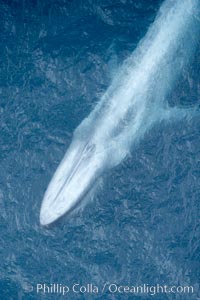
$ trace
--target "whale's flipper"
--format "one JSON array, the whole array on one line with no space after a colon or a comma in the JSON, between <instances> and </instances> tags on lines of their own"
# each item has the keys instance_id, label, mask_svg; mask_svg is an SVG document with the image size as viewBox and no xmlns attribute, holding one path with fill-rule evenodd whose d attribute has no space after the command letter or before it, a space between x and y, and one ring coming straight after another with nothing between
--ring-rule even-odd
<instances>
[{"instance_id":1,"label":"whale's flipper","mask_svg":"<svg viewBox=\"0 0 200 300\"><path fill-rule=\"evenodd\" d=\"M109 80L111 80L112 81L114 77L115 77L118 72L119 68L118 60L118 56L117 56L114 43L112 43L108 49L107 52L107 58L108 74Z\"/></svg>"},{"instance_id":2,"label":"whale's flipper","mask_svg":"<svg viewBox=\"0 0 200 300\"><path fill-rule=\"evenodd\" d=\"M190 120L195 117L200 116L200 111L199 107L195 106L196 107L186 107L188 108L180 107L170 107L161 109L159 113L159 117L157 117L161 120L164 120L172 122L180 121L183 119Z\"/></svg>"}]
</instances>

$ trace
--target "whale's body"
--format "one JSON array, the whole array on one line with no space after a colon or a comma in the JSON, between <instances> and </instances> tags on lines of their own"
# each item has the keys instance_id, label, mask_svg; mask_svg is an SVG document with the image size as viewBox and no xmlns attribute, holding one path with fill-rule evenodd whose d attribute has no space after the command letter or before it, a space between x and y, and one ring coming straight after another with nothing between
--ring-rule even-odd
<instances>
[{"instance_id":1,"label":"whale's body","mask_svg":"<svg viewBox=\"0 0 200 300\"><path fill-rule=\"evenodd\" d=\"M81 123L75 131L72 143L54 175L44 196L40 214L40 221L42 225L50 224L73 208L84 196L90 189L98 177L107 169L119 164L126 156L130 149L146 132L156 122L170 116L170 109L166 107L164 100L172 88L174 82L186 63L193 50L197 32L195 26L197 21L194 17L198 6L198 0L167 0L162 6L156 19L144 38L130 57L125 61L113 82L89 116Z\"/></svg>"}]
</instances>

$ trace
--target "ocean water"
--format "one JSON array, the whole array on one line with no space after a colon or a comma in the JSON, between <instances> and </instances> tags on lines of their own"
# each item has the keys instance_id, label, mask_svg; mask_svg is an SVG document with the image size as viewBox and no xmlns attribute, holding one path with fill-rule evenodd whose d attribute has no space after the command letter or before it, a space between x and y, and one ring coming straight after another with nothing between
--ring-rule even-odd
<instances>
[{"instance_id":1,"label":"ocean water","mask_svg":"<svg viewBox=\"0 0 200 300\"><path fill-rule=\"evenodd\" d=\"M0 243L0 299L160 299L199 299L200 257L199 203L200 189L200 126L198 114L174 123L163 122L148 132L140 143L121 164L104 175L99 185L98 191L82 210L62 219L48 227L42 227L39 223L39 215L42 198L49 182L71 141L74 130L90 112L110 84L121 63L135 48L153 21L162 1L126 0L89 0L81 1L65 0L49 1L25 0L1 1L0 0L0 50ZM172 93L167 101L172 106L187 107L198 106L200 99L200 43L187 69L183 69L180 77ZM107 289L102 293L102 288L106 283L132 286L145 285L194 286L194 294L157 294L153 296L149 294L112 293ZM38 284L70 286L70 292L64 296L60 293L37 293ZM82 285L93 284L99 288L99 293L74 293L71 288L76 283Z\"/></svg>"}]
</instances>

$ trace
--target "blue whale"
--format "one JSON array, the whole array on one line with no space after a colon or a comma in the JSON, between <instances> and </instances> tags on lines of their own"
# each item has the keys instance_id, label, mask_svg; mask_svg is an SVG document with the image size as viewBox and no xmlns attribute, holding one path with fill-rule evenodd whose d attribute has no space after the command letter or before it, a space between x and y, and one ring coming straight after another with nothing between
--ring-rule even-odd
<instances>
[{"instance_id":1,"label":"blue whale","mask_svg":"<svg viewBox=\"0 0 200 300\"><path fill-rule=\"evenodd\" d=\"M54 175L45 193L40 212L40 224L45 225L50 224L74 208L92 187L97 179L108 169L118 165L127 155L133 147L153 125L164 119L180 116L180 110L176 108L170 108L165 101L181 71L188 64L188 59L194 51L195 42L198 36L199 22L196 14L199 8L199 0L167 0L162 5L154 22L150 27L146 35L140 42L134 52L125 60L111 84L94 109L87 118L83 120L74 133L72 142Z\"/></svg>"}]
</instances>

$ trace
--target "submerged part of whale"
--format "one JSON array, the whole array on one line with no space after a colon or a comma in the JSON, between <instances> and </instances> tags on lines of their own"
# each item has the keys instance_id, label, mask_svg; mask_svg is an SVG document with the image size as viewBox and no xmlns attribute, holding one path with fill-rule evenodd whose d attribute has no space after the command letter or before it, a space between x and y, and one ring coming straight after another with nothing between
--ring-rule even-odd
<instances>
[{"instance_id":1,"label":"submerged part of whale","mask_svg":"<svg viewBox=\"0 0 200 300\"><path fill-rule=\"evenodd\" d=\"M162 6L156 19L148 31L146 36L139 44L137 48L120 68L112 83L95 108L86 119L85 118L75 131L72 143L54 175L45 193L41 208L40 217L41 224L46 225L51 223L74 208L91 188L98 177L106 170L120 163L131 149L156 122L165 119L179 119L181 115L185 116L185 113L178 109L168 109L165 100L178 76L188 63L189 59L193 53L199 37L200 25L197 15L200 4L199 0L166 0Z\"/></svg>"}]
</instances>

